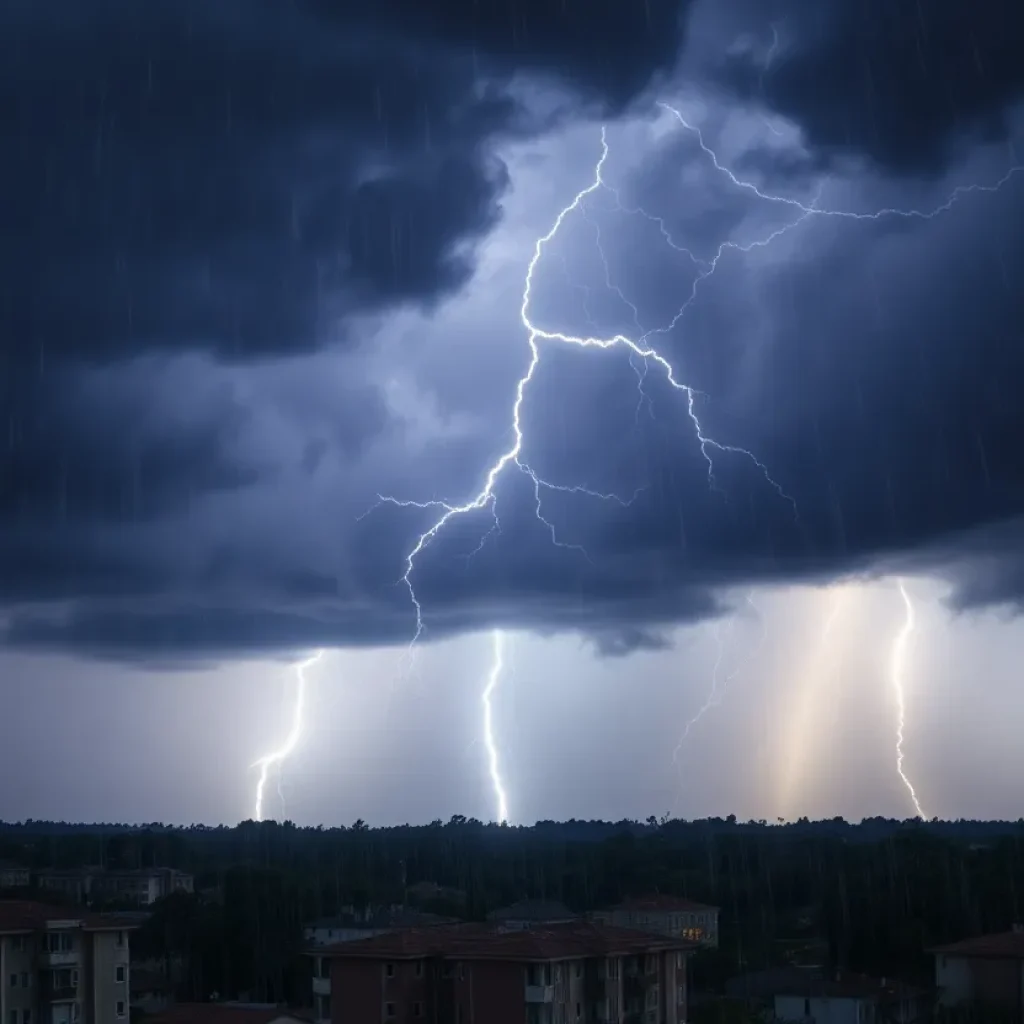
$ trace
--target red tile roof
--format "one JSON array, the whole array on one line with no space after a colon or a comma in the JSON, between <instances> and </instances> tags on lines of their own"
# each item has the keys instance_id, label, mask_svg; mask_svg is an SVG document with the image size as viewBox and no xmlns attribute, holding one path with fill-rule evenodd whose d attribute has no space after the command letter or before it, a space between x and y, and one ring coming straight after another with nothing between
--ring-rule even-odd
<instances>
[{"instance_id":1,"label":"red tile roof","mask_svg":"<svg viewBox=\"0 0 1024 1024\"><path fill-rule=\"evenodd\" d=\"M249 1006L241 1004L207 1003L180 1004L146 1017L148 1024L270 1024L275 1021L309 1020L308 1016L299 1012L279 1007Z\"/></svg>"},{"instance_id":2,"label":"red tile roof","mask_svg":"<svg viewBox=\"0 0 1024 1024\"><path fill-rule=\"evenodd\" d=\"M1013 959L1024 959L1024 929L1015 929L1008 932L978 936L943 946L932 948L929 952L945 955L969 957Z\"/></svg>"},{"instance_id":3,"label":"red tile roof","mask_svg":"<svg viewBox=\"0 0 1024 1024\"><path fill-rule=\"evenodd\" d=\"M609 909L616 911L639 912L666 912L673 913L686 912L690 913L699 912L717 912L719 908L687 899L668 895L655 894L649 896L630 898Z\"/></svg>"},{"instance_id":4,"label":"red tile roof","mask_svg":"<svg viewBox=\"0 0 1024 1024\"><path fill-rule=\"evenodd\" d=\"M138 926L138 921L130 918L122 918L115 915L98 915L74 906L48 904L34 901L20 900L0 900L0 933L25 933L44 929L52 922L74 922L76 927L81 927L87 930L129 930Z\"/></svg>"},{"instance_id":5,"label":"red tile roof","mask_svg":"<svg viewBox=\"0 0 1024 1024\"><path fill-rule=\"evenodd\" d=\"M665 950L685 950L697 948L697 944L648 934L636 930L586 922L548 924L527 929L508 930L492 924L462 924L405 930L362 940L337 944L314 950L316 954L337 959L364 958L383 960L416 959L431 957L464 960L481 960L543 961L640 954Z\"/></svg>"}]
</instances>

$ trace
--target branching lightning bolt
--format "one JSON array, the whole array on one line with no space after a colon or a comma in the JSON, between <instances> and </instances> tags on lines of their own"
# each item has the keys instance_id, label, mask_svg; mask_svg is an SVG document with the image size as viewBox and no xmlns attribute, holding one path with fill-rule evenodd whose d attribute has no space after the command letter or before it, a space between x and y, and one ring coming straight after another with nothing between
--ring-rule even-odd
<instances>
[{"instance_id":1,"label":"branching lightning bolt","mask_svg":"<svg viewBox=\"0 0 1024 1024\"><path fill-rule=\"evenodd\" d=\"M306 688L307 680L304 672L322 658L324 651L320 650L295 666L297 679L293 713L292 726L282 746L258 759L251 767L259 767L260 771L255 793L254 818L257 822L263 821L264 801L265 789L271 767L277 765L279 772L282 765L295 749L301 736L304 724Z\"/></svg>"},{"instance_id":2,"label":"branching lightning bolt","mask_svg":"<svg viewBox=\"0 0 1024 1024\"><path fill-rule=\"evenodd\" d=\"M897 583L905 608L905 621L894 642L891 657L890 675L897 702L896 761L897 771L908 791L917 815L921 820L927 820L912 783L903 768L904 756L903 748L905 720L905 693L904 684L907 649L916 624L914 606L902 579L898 579Z\"/></svg>"},{"instance_id":3,"label":"branching lightning bolt","mask_svg":"<svg viewBox=\"0 0 1024 1024\"><path fill-rule=\"evenodd\" d=\"M892 217L930 219L949 209L966 193L998 191L1024 167L1012 167L995 185L959 185L940 206L930 211L887 208L868 213L821 208L816 197L810 204L762 191L755 183L741 179L721 161L707 144L700 129L686 121L679 110L665 103L658 104L692 134L716 171L726 176L738 190L746 191L766 202L792 207L798 215L791 222L747 243L725 240L709 258L699 258L675 242L664 220L641 209L629 210L621 205L618 191L603 179L609 152L606 126L600 129L600 152L591 181L559 212L549 230L536 240L526 269L520 307L520 321L525 332L529 356L526 369L515 385L511 415L512 441L490 466L477 493L462 503L439 501L410 501L379 494L377 504L391 504L402 508L435 509L440 512L434 523L419 535L406 555L401 581L407 589L415 616L415 626L410 644L411 651L425 631L423 610L412 581L419 556L453 519L487 509L494 522L480 542L501 529L496 508L496 486L509 466L525 474L533 484L537 518L547 528L554 544L585 553L579 545L561 543L553 524L542 516L542 492L551 490L631 504L628 500L578 487L550 483L539 476L522 457L524 447L523 408L528 388L540 364L542 343L557 343L589 349L625 349L631 359L640 358L645 370L653 362L673 389L685 393L687 411L707 467L709 484L715 488L713 453L737 455L750 461L779 496L791 504L796 515L796 503L750 450L715 440L704 432L696 407L697 390L677 378L673 365L650 344L650 339L672 332L696 299L700 284L714 273L724 255L731 250L746 253L766 247L813 216L826 216L862 221ZM536 271L546 250L571 214L587 217L586 201L602 189L611 195L624 213L638 214L659 225L666 244L689 257L698 269L688 297L668 325L639 333L635 339L620 333L609 336L573 335L543 328L531 320L531 302ZM639 313L606 274L606 283L632 310L639 329ZM637 370L642 397L644 376ZM603 258L598 230L597 243Z\"/></svg>"},{"instance_id":4,"label":"branching lightning bolt","mask_svg":"<svg viewBox=\"0 0 1024 1024\"><path fill-rule=\"evenodd\" d=\"M493 650L493 659L487 683L482 694L483 712L483 737L487 755L488 771L494 795L498 823L508 822L508 804L506 790L501 776L498 749L494 733L492 698L497 688L504 665L504 633L500 630L494 630L492 634Z\"/></svg>"}]
</instances>

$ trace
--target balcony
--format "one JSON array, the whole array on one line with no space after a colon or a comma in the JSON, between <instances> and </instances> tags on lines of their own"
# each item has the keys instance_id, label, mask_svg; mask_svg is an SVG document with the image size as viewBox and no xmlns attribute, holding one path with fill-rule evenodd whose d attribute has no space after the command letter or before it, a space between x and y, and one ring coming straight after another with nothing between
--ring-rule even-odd
<instances>
[{"instance_id":1,"label":"balcony","mask_svg":"<svg viewBox=\"0 0 1024 1024\"><path fill-rule=\"evenodd\" d=\"M43 995L45 1000L52 1003L67 1002L74 1002L77 998L77 987L69 985L63 985L58 987L51 987L43 990Z\"/></svg>"},{"instance_id":2,"label":"balcony","mask_svg":"<svg viewBox=\"0 0 1024 1024\"><path fill-rule=\"evenodd\" d=\"M525 1003L542 1004L552 1003L554 999L554 985L533 985L527 984L525 988Z\"/></svg>"},{"instance_id":3,"label":"balcony","mask_svg":"<svg viewBox=\"0 0 1024 1024\"><path fill-rule=\"evenodd\" d=\"M44 951L39 954L38 963L40 967L47 968L76 967L79 962L79 955L77 951Z\"/></svg>"},{"instance_id":4,"label":"balcony","mask_svg":"<svg viewBox=\"0 0 1024 1024\"><path fill-rule=\"evenodd\" d=\"M323 996L329 996L331 992L331 982L329 977L314 977L312 981L312 991L314 995Z\"/></svg>"}]
</instances>

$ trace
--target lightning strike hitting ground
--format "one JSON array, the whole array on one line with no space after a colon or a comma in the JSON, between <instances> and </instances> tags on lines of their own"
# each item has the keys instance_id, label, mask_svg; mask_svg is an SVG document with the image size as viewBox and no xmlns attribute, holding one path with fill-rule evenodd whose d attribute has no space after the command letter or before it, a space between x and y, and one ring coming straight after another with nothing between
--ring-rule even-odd
<instances>
[{"instance_id":1,"label":"lightning strike hitting ground","mask_svg":"<svg viewBox=\"0 0 1024 1024\"><path fill-rule=\"evenodd\" d=\"M896 761L897 771L908 791L917 816L923 820L927 820L914 788L903 767L904 755L903 748L905 720L905 694L904 685L907 650L910 638L916 626L914 606L902 579L898 579L897 583L905 608L905 621L895 640L891 654L890 675L897 703Z\"/></svg>"},{"instance_id":2,"label":"lightning strike hitting ground","mask_svg":"<svg viewBox=\"0 0 1024 1024\"><path fill-rule=\"evenodd\" d=\"M793 221L752 242L723 241L710 259L700 259L674 242L664 220L641 210L632 211L660 225L663 238L672 248L687 254L699 268L688 296L670 323L632 338L622 334L581 336L545 329L532 321L530 308L535 275L546 249L573 213L586 217L586 199L603 189L618 201L618 192L602 177L609 154L606 126L600 129L600 152L591 181L560 211L549 230L535 241L525 275L519 315L530 353L525 371L515 385L511 414L512 442L486 471L480 491L461 504L438 501L411 501L378 494L378 504L441 510L435 522L417 538L406 557L401 580L407 588L416 618L410 651L424 632L423 610L412 581L418 557L452 519L487 509L494 523L483 539L501 529L496 510L496 485L510 465L530 478L533 483L538 520L548 529L554 544L586 553L579 546L559 542L554 526L541 515L541 496L544 489L581 494L627 505L631 502L583 488L552 484L538 476L522 458L525 442L522 414L527 390L540 364L542 343L556 343L591 349L624 349L628 355L658 365L671 387L685 394L687 411L708 469L708 483L715 488L713 453L742 456L753 464L776 493L791 504L796 515L797 505L752 451L717 441L705 434L696 410L695 397L699 392L677 378L672 364L648 343L652 337L668 334L677 326L698 295L699 284L714 273L726 252L732 250L744 253L766 247L813 216L828 216L860 221L891 217L930 219L949 209L968 192L996 192L1024 167L1012 167L995 185L959 185L940 206L929 212L888 208L867 213L820 208L816 198L808 205L796 199L763 192L754 183L738 178L706 143L700 129L688 122L677 109L664 102L658 105L675 117L683 128L694 136L716 171L726 176L737 189L749 192L765 202L792 207L799 214ZM606 279L607 287L618 290Z\"/></svg>"},{"instance_id":3,"label":"lightning strike hitting ground","mask_svg":"<svg viewBox=\"0 0 1024 1024\"><path fill-rule=\"evenodd\" d=\"M508 822L508 805L506 792L500 771L499 755L496 740L494 735L492 697L496 690L504 665L504 633L500 630L494 630L492 634L493 648L493 660L487 684L482 693L483 714L483 737L487 755L488 771L495 799L496 820L500 823Z\"/></svg>"},{"instance_id":4,"label":"lightning strike hitting ground","mask_svg":"<svg viewBox=\"0 0 1024 1024\"><path fill-rule=\"evenodd\" d=\"M263 756L250 767L260 767L260 773L255 792L254 819L258 822L264 821L263 810L265 789L271 767L276 765L279 772L282 765L294 750L301 736L304 725L306 686L307 682L305 672L322 658L324 651L320 650L295 666L297 680L292 725L287 737L281 747Z\"/></svg>"}]
</instances>

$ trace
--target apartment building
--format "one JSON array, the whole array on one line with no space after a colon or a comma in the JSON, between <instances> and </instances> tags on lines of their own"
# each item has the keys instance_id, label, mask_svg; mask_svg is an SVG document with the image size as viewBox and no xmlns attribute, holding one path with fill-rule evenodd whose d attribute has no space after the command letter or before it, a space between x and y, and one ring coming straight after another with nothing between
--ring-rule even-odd
<instances>
[{"instance_id":1,"label":"apartment building","mask_svg":"<svg viewBox=\"0 0 1024 1024\"><path fill-rule=\"evenodd\" d=\"M587 1024L686 1024L686 959L694 944L627 929L579 921L512 929L492 924L462 924L408 930L318 950L329 963L332 995L329 1020L334 1024Z\"/></svg>"},{"instance_id":2,"label":"apartment building","mask_svg":"<svg viewBox=\"0 0 1024 1024\"><path fill-rule=\"evenodd\" d=\"M615 906L594 912L589 916L594 921L623 927L640 929L671 938L682 939L717 949L719 936L718 922L719 908L682 898L662 895L654 895L627 900Z\"/></svg>"},{"instance_id":3,"label":"apartment building","mask_svg":"<svg viewBox=\"0 0 1024 1024\"><path fill-rule=\"evenodd\" d=\"M30 886L30 872L28 868L6 861L0 861L0 889L22 888Z\"/></svg>"},{"instance_id":4,"label":"apartment building","mask_svg":"<svg viewBox=\"0 0 1024 1024\"><path fill-rule=\"evenodd\" d=\"M73 909L23 901L0 901L0 1024L127 1024L129 1000L129 933L132 926L111 916L90 915Z\"/></svg>"},{"instance_id":5,"label":"apartment building","mask_svg":"<svg viewBox=\"0 0 1024 1024\"><path fill-rule=\"evenodd\" d=\"M929 950L935 957L935 979L940 1004L945 1007L972 1005L995 1012L999 1010L1024 1017L1024 926L1017 924L1010 931L973 937Z\"/></svg>"},{"instance_id":6,"label":"apartment building","mask_svg":"<svg viewBox=\"0 0 1024 1024\"><path fill-rule=\"evenodd\" d=\"M60 892L77 903L86 904L101 901L122 901L147 906L175 892L193 892L194 884L193 875L170 868L151 868L124 870L109 870L99 867L85 867L67 870L46 870L36 873L38 887Z\"/></svg>"}]
</instances>

